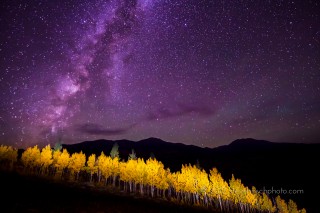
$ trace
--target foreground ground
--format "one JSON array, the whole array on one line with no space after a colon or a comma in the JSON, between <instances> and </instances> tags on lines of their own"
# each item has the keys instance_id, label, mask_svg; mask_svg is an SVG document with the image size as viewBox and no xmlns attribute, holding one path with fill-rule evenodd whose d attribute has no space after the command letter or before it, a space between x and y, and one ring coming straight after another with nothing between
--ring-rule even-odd
<instances>
[{"instance_id":1,"label":"foreground ground","mask_svg":"<svg viewBox=\"0 0 320 213\"><path fill-rule=\"evenodd\" d=\"M62 212L78 212L85 213L94 212L98 213L109 212L117 213L124 212L194 212L209 212L209 210L179 205L174 203L159 199L151 199L134 196L130 196L115 192L107 192L104 190L84 185L78 185L70 183L62 183L31 177L22 176L15 173L8 173L0 172L0 192L2 199L1 198L0 212Z\"/></svg>"}]
</instances>

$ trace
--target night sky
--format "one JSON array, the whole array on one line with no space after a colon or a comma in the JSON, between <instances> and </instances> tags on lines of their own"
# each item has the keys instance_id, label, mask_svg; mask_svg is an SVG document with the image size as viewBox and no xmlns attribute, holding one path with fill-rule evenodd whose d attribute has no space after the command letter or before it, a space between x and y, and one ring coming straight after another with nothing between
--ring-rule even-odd
<instances>
[{"instance_id":1,"label":"night sky","mask_svg":"<svg viewBox=\"0 0 320 213\"><path fill-rule=\"evenodd\" d=\"M273 141L313 143L320 141L320 2L315 0L286 1L190 0L113 0L25 1L3 0L0 4L0 143L21 147L35 145L54 144L59 141L70 143L99 139L120 139L139 140L154 136L167 141L211 147L227 144L238 138L253 138Z\"/></svg>"}]
</instances>

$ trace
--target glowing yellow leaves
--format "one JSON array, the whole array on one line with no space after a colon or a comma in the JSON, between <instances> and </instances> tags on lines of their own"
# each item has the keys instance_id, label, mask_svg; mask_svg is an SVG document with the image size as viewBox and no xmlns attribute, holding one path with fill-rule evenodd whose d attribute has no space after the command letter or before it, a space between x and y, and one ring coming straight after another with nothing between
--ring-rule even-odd
<instances>
[{"instance_id":1,"label":"glowing yellow leaves","mask_svg":"<svg viewBox=\"0 0 320 213\"><path fill-rule=\"evenodd\" d=\"M123 181L128 182L132 182L136 180L137 178L136 170L137 164L137 160L133 160L131 159L126 162L121 162L120 165L120 179Z\"/></svg>"},{"instance_id":2,"label":"glowing yellow leaves","mask_svg":"<svg viewBox=\"0 0 320 213\"><path fill-rule=\"evenodd\" d=\"M126 161L119 161L117 154L117 145L113 157L107 156L102 152L97 158L95 154L90 155L87 161L84 153L74 153L70 156L67 150L51 149L50 144L40 150L37 146L27 148L22 154L21 161L27 171L33 174L50 175L66 179L78 180L81 169L90 174L90 182L93 182L93 176L97 174L99 184L103 179L106 183L112 183L114 187L118 186L126 191L137 193L142 195L161 196L179 201L185 203L197 205L218 207L222 212L226 211L249 212L259 212L302 213L306 213L304 209L298 210L297 205L290 199L288 203L278 196L274 202L264 193L259 193L253 186L252 190L242 184L241 179L236 179L233 175L229 182L226 182L216 168L211 169L209 174L204 170L194 165L182 165L181 170L174 173L170 172L169 168L165 169L163 164L154 158L149 158L146 162L144 159L133 156ZM17 150L7 146L0 146L0 162L1 168L9 168L8 165L13 165L17 160Z\"/></svg>"},{"instance_id":3,"label":"glowing yellow leaves","mask_svg":"<svg viewBox=\"0 0 320 213\"><path fill-rule=\"evenodd\" d=\"M72 173L77 175L76 178L77 180L79 175L80 170L84 168L86 161L86 155L81 152L79 153L73 153L70 158L69 161L68 167Z\"/></svg>"},{"instance_id":4,"label":"glowing yellow leaves","mask_svg":"<svg viewBox=\"0 0 320 213\"><path fill-rule=\"evenodd\" d=\"M55 164L55 168L57 169L57 173L61 175L59 176L62 177L64 173L64 170L68 167L70 159L70 155L66 149L63 149L62 153L60 150L55 150L53 156Z\"/></svg>"},{"instance_id":5,"label":"glowing yellow leaves","mask_svg":"<svg viewBox=\"0 0 320 213\"><path fill-rule=\"evenodd\" d=\"M102 152L100 156L98 158L98 165L99 171L105 179L106 184L108 179L111 175L111 169L110 171L111 163L111 159L112 161L111 157L107 156Z\"/></svg>"},{"instance_id":6,"label":"glowing yellow leaves","mask_svg":"<svg viewBox=\"0 0 320 213\"><path fill-rule=\"evenodd\" d=\"M284 200L279 197L281 196L277 196L276 199L276 203L278 212L281 213L289 213L288 207L285 201Z\"/></svg>"},{"instance_id":7,"label":"glowing yellow leaves","mask_svg":"<svg viewBox=\"0 0 320 213\"><path fill-rule=\"evenodd\" d=\"M36 167L40 165L40 151L37 145L36 146L27 148L23 153L21 159L22 162L25 167L25 168L29 168L30 170L34 172L36 168Z\"/></svg>"},{"instance_id":8,"label":"glowing yellow leaves","mask_svg":"<svg viewBox=\"0 0 320 213\"><path fill-rule=\"evenodd\" d=\"M227 182L225 181L224 180L221 175L216 168L213 168L210 172L209 178L210 180L210 186L208 191L209 197L211 197L217 199L219 203L220 209L223 209L223 201L226 201L231 199L231 193L230 188Z\"/></svg>"},{"instance_id":9,"label":"glowing yellow leaves","mask_svg":"<svg viewBox=\"0 0 320 213\"><path fill-rule=\"evenodd\" d=\"M143 188L143 186L146 182L146 175L147 177L146 170L146 165L143 159L139 158L138 157L137 165L136 169L135 182L139 184L140 188L140 192L143 196L144 193Z\"/></svg>"},{"instance_id":10,"label":"glowing yellow leaves","mask_svg":"<svg viewBox=\"0 0 320 213\"><path fill-rule=\"evenodd\" d=\"M42 168L41 168L44 172L46 175L49 166L53 163L53 159L52 152L50 145L48 145L42 149L40 155L40 163Z\"/></svg>"},{"instance_id":11,"label":"glowing yellow leaves","mask_svg":"<svg viewBox=\"0 0 320 213\"><path fill-rule=\"evenodd\" d=\"M146 162L145 166L146 178L146 184L148 184L150 186L151 190L151 195L153 198L154 194L155 187L160 188L166 188L166 186L163 181L163 180L165 177L165 172L163 164L155 159L149 158Z\"/></svg>"},{"instance_id":12,"label":"glowing yellow leaves","mask_svg":"<svg viewBox=\"0 0 320 213\"><path fill-rule=\"evenodd\" d=\"M2 145L0 147L0 164L4 169L8 167L11 169L13 168L13 164L16 162L17 162L18 153L17 150L10 146L6 146Z\"/></svg>"},{"instance_id":13,"label":"glowing yellow leaves","mask_svg":"<svg viewBox=\"0 0 320 213\"><path fill-rule=\"evenodd\" d=\"M95 154L91 154L88 159L87 164L87 168L90 174L90 182L92 182L93 175L97 173L98 169L98 166L96 160L96 156Z\"/></svg>"},{"instance_id":14,"label":"glowing yellow leaves","mask_svg":"<svg viewBox=\"0 0 320 213\"><path fill-rule=\"evenodd\" d=\"M132 192L133 190L133 183L136 182L137 178L137 174L136 170L137 166L137 160L135 159L130 159L126 162L120 162L119 166L120 176L120 180L125 182L125 186L126 188L126 183L130 184L129 185L129 191Z\"/></svg>"}]
</instances>

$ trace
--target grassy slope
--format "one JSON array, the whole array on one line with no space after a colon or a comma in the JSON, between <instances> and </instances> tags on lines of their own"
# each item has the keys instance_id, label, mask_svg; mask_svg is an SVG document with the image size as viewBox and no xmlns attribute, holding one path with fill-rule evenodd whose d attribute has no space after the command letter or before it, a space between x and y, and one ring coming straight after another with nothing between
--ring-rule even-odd
<instances>
[{"instance_id":1,"label":"grassy slope","mask_svg":"<svg viewBox=\"0 0 320 213\"><path fill-rule=\"evenodd\" d=\"M0 212L65 212L122 212L186 212L209 212L208 210L174 204L175 203L157 199L151 199L125 195L118 193L113 193L107 192L98 188L89 187L84 185L79 186L71 183L60 183L33 177L27 177L18 175L14 173L8 173L0 172L0 177L1 201Z\"/></svg>"}]
</instances>

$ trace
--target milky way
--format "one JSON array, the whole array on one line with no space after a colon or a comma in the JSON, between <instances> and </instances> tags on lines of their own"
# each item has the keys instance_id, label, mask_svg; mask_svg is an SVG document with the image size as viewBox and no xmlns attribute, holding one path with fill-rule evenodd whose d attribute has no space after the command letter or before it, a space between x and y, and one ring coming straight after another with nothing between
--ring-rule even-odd
<instances>
[{"instance_id":1,"label":"milky way","mask_svg":"<svg viewBox=\"0 0 320 213\"><path fill-rule=\"evenodd\" d=\"M86 140L104 139L123 139L138 140L150 137L156 137L169 141L211 147L226 144L237 138L252 138L290 142L320 142L320 4L316 1L208 1L166 0L62 1L8 1L1 1L0 26L0 73L0 143L22 147L37 144L74 143Z\"/></svg>"}]
</instances>

